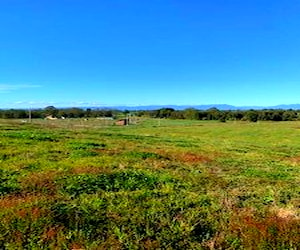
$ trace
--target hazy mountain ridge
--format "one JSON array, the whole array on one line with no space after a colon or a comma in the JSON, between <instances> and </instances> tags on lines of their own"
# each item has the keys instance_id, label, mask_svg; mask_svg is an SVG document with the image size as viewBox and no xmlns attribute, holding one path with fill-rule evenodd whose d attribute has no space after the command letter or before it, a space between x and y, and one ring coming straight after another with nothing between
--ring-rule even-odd
<instances>
[{"instance_id":1,"label":"hazy mountain ridge","mask_svg":"<svg viewBox=\"0 0 300 250\"><path fill-rule=\"evenodd\" d=\"M285 104L273 106L236 106L225 104L210 104L206 105L152 105L122 106L118 106L96 107L90 107L88 108L97 109L101 108L106 109L127 110L155 110L163 108L172 108L176 110L183 110L189 108L194 108L200 110L206 110L212 108L216 108L220 110L247 110L252 109L256 110L269 109L282 109L286 110L289 109L300 110L300 104Z\"/></svg>"}]
</instances>

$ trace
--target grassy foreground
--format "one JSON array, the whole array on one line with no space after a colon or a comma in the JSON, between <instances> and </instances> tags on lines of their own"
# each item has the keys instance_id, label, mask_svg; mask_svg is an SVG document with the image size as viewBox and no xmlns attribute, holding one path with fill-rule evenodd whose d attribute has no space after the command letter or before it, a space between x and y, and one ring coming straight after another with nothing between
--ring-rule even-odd
<instances>
[{"instance_id":1,"label":"grassy foreground","mask_svg":"<svg viewBox=\"0 0 300 250\"><path fill-rule=\"evenodd\" d=\"M0 120L0 249L7 249L276 249L300 249L300 122L256 123L229 122L225 123L197 121L145 120L136 125L117 127L98 120L82 121L78 120L44 121L35 120L30 124L15 120Z\"/></svg>"}]
</instances>

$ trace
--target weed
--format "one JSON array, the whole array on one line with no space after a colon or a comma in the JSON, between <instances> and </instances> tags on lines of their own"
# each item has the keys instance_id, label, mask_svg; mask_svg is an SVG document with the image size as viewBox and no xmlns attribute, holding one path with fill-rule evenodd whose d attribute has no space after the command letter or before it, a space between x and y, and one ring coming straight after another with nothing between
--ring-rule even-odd
<instances>
[{"instance_id":1,"label":"weed","mask_svg":"<svg viewBox=\"0 0 300 250\"><path fill-rule=\"evenodd\" d=\"M0 169L0 195L3 195L19 191L20 190L20 186L18 182L18 173L14 171L9 171L4 169Z\"/></svg>"},{"instance_id":2,"label":"weed","mask_svg":"<svg viewBox=\"0 0 300 250\"><path fill-rule=\"evenodd\" d=\"M57 183L62 183L62 190L67 193L74 196L85 193L94 193L100 190L117 192L121 190L127 190L132 191L146 188L150 190L158 187L167 181L172 181L170 180L161 178L155 175L139 171L123 171L121 172L117 172L97 174L81 174L68 177L57 181Z\"/></svg>"},{"instance_id":3,"label":"weed","mask_svg":"<svg viewBox=\"0 0 300 250\"><path fill-rule=\"evenodd\" d=\"M15 132L10 132L3 135L6 137L20 139L24 139L36 141L48 141L52 142L54 141L58 141L58 139L53 134L49 133L43 133L37 132L33 133L29 131L24 131L20 132L19 131Z\"/></svg>"},{"instance_id":4,"label":"weed","mask_svg":"<svg viewBox=\"0 0 300 250\"><path fill-rule=\"evenodd\" d=\"M102 148L106 147L106 144L102 143L88 142L72 142L69 144L69 148L76 150L84 150L98 148Z\"/></svg>"},{"instance_id":5,"label":"weed","mask_svg":"<svg viewBox=\"0 0 300 250\"><path fill-rule=\"evenodd\" d=\"M144 160L147 159L163 159L164 157L156 153L150 152L141 152L129 151L131 152L127 152L123 154L125 158L126 157L140 159Z\"/></svg>"}]
</instances>

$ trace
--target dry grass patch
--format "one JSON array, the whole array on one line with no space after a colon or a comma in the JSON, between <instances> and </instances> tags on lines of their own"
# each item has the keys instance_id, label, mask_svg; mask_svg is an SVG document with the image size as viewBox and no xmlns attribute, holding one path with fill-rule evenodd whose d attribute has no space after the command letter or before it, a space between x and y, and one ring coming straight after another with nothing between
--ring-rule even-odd
<instances>
[{"instance_id":1,"label":"dry grass patch","mask_svg":"<svg viewBox=\"0 0 300 250\"><path fill-rule=\"evenodd\" d=\"M8 209L15 208L21 206L22 206L25 204L29 204L40 201L42 197L40 196L42 195L29 194L25 194L27 195L11 195L0 198L0 210L4 209Z\"/></svg>"},{"instance_id":2,"label":"dry grass patch","mask_svg":"<svg viewBox=\"0 0 300 250\"><path fill-rule=\"evenodd\" d=\"M46 228L45 229L41 236L41 240L43 241L43 244L48 244L51 242L60 241L64 241L64 237L63 236L61 240L60 238L61 236L59 235L62 235L65 228L62 226L54 225L56 226L50 226ZM54 244L53 247L53 249L60 249L59 247Z\"/></svg>"},{"instance_id":3,"label":"dry grass patch","mask_svg":"<svg viewBox=\"0 0 300 250\"><path fill-rule=\"evenodd\" d=\"M173 152L160 149L159 150L155 150L155 152L163 156L164 158L176 161L179 161L183 163L191 164L196 163L200 163L207 164L212 162L213 160L214 159L206 155L193 153L191 152Z\"/></svg>"},{"instance_id":4,"label":"dry grass patch","mask_svg":"<svg viewBox=\"0 0 300 250\"><path fill-rule=\"evenodd\" d=\"M192 153L185 153L177 156L177 160L178 159L186 163L202 163L206 164L212 162L212 160L207 156L194 154Z\"/></svg>"},{"instance_id":5,"label":"dry grass patch","mask_svg":"<svg viewBox=\"0 0 300 250\"><path fill-rule=\"evenodd\" d=\"M55 182L55 179L62 174L61 172L53 170L49 171L39 172L33 172L29 175L21 179L20 181L22 189L26 192L42 192L50 194L55 194L57 190Z\"/></svg>"},{"instance_id":6,"label":"dry grass patch","mask_svg":"<svg viewBox=\"0 0 300 250\"><path fill-rule=\"evenodd\" d=\"M118 149L111 149L101 148L100 148L93 149L94 152L110 156L116 155L122 153L122 150Z\"/></svg>"},{"instance_id":7,"label":"dry grass patch","mask_svg":"<svg viewBox=\"0 0 300 250\"><path fill-rule=\"evenodd\" d=\"M292 219L299 220L299 211L295 210L297 209L287 208L277 208L273 210L273 212L278 218L287 219Z\"/></svg>"},{"instance_id":8,"label":"dry grass patch","mask_svg":"<svg viewBox=\"0 0 300 250\"><path fill-rule=\"evenodd\" d=\"M183 152L185 153L174 153L168 157L171 159L182 162L182 163L193 164L195 163L196 164L200 163L205 164L211 163L213 161L209 156L205 155L198 154L187 152Z\"/></svg>"},{"instance_id":9,"label":"dry grass patch","mask_svg":"<svg viewBox=\"0 0 300 250\"><path fill-rule=\"evenodd\" d=\"M260 214L253 209L245 208L237 210L233 214L228 227L230 234L232 234L240 240L243 247L251 249L263 248L274 249L278 249L278 247L289 246L293 249L300 247L300 221L294 210L279 208L281 209L271 209L265 214Z\"/></svg>"},{"instance_id":10,"label":"dry grass patch","mask_svg":"<svg viewBox=\"0 0 300 250\"><path fill-rule=\"evenodd\" d=\"M292 157L285 159L285 160L291 164L293 165L291 166L296 166L300 165L300 156L295 156L297 157Z\"/></svg>"},{"instance_id":11,"label":"dry grass patch","mask_svg":"<svg viewBox=\"0 0 300 250\"><path fill-rule=\"evenodd\" d=\"M107 168L105 168L93 166L76 166L71 169L71 173L74 174L94 174L105 173L112 172Z\"/></svg>"}]
</instances>

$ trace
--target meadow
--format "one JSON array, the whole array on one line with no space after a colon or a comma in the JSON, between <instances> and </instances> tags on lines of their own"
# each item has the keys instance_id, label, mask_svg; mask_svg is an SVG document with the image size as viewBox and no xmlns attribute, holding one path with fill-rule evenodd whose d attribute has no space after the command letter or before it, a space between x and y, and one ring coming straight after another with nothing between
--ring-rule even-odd
<instances>
[{"instance_id":1,"label":"meadow","mask_svg":"<svg viewBox=\"0 0 300 250\"><path fill-rule=\"evenodd\" d=\"M229 122L152 119L140 120L137 124L126 126L116 126L110 121L72 119L49 121L36 119L27 124L19 120L0 120L0 249L300 249L300 122Z\"/></svg>"}]
</instances>

